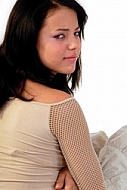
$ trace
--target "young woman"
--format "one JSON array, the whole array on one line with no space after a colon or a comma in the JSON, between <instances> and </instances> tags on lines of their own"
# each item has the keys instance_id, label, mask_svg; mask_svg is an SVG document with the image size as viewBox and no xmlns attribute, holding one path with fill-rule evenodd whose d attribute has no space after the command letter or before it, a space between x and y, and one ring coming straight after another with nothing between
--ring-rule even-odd
<instances>
[{"instance_id":1,"label":"young woman","mask_svg":"<svg viewBox=\"0 0 127 190\"><path fill-rule=\"evenodd\" d=\"M73 95L74 90L78 87L81 76L81 39L83 35L84 26L87 20L87 16L85 10L74 0L17 0L17 1L10 15L4 39L0 47L0 107L1 105L0 119L0 189L19 190L23 189L49 190L55 189L53 188L59 172L63 167L68 166L69 170L77 185L79 190L105 190L105 185L101 169L95 152L91 143L86 121L82 111L78 103L75 99Z\"/></svg>"}]
</instances>

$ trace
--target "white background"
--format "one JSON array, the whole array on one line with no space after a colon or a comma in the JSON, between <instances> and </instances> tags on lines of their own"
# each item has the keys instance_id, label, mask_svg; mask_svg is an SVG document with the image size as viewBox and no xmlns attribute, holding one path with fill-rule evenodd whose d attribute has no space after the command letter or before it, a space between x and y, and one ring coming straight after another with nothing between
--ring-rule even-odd
<instances>
[{"instance_id":1,"label":"white background","mask_svg":"<svg viewBox=\"0 0 127 190\"><path fill-rule=\"evenodd\" d=\"M122 126L127 124L127 51L126 53L127 45L127 0L78 0L84 7L88 15L88 21L85 28L85 40L82 45L83 72L83 76L82 85L77 92L75 96L82 108L86 118L89 128L90 132L94 132L102 130L106 132L109 137L112 134ZM8 15L15 1L16 0L0 0L0 41L2 41Z\"/></svg>"}]
</instances>

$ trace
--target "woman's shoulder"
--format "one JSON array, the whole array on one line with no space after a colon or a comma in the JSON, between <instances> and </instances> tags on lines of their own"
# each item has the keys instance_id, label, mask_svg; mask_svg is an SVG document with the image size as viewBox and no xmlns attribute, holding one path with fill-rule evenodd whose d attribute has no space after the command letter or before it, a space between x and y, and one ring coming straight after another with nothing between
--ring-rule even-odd
<instances>
[{"instance_id":1,"label":"woman's shoulder","mask_svg":"<svg viewBox=\"0 0 127 190\"><path fill-rule=\"evenodd\" d=\"M31 81L27 81L26 85L25 86L25 90L23 95L26 97L27 95L29 99L30 98L33 98L33 102L34 101L46 104L53 104L68 100L68 99L72 98L73 100L73 96L67 93L60 90L55 89L45 86L41 84L36 83Z\"/></svg>"}]
</instances>

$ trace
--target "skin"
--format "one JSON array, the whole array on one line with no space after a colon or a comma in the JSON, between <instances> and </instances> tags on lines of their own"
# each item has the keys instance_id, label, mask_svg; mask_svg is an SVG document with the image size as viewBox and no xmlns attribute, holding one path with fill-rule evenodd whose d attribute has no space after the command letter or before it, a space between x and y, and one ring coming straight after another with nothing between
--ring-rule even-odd
<instances>
[{"instance_id":1,"label":"skin","mask_svg":"<svg viewBox=\"0 0 127 190\"><path fill-rule=\"evenodd\" d=\"M58 190L63 190L61 189L68 190L78 190L78 188L68 169L67 167L66 167L62 169L59 174L56 182L55 189Z\"/></svg>"},{"instance_id":2,"label":"skin","mask_svg":"<svg viewBox=\"0 0 127 190\"><path fill-rule=\"evenodd\" d=\"M42 28L39 33L37 41L37 48L40 59L43 64L50 69L52 73L57 74L55 73L69 74L74 72L76 65L76 61L79 56L81 49L81 41L79 36L80 32L80 29L78 23L77 15L75 11L71 9L64 7L60 7L59 9L55 10L49 11L48 15Z\"/></svg>"}]
</instances>

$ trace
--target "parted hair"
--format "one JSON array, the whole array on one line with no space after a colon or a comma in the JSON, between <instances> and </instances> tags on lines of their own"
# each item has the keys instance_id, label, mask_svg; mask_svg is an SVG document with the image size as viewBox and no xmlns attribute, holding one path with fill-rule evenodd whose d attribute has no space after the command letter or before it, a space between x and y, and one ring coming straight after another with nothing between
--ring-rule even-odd
<instances>
[{"instance_id":1,"label":"parted hair","mask_svg":"<svg viewBox=\"0 0 127 190\"><path fill-rule=\"evenodd\" d=\"M76 63L76 68L74 72L70 74L60 74L53 75L47 67L43 65L39 58L36 46L37 42L38 33L42 27L47 15L50 10L59 8L59 6L65 6L72 9L77 13L78 23L81 29L80 38L84 38L84 27L86 23L88 17L84 9L77 1L73 0L17 0L10 14L7 24L5 33L4 38L0 46L0 107L11 97L16 97L25 100L21 95L24 88L25 83L27 79L37 82L56 89L62 90L73 95L73 91L78 87L79 87L79 83L81 78L81 71L82 67L81 58L81 53Z\"/></svg>"}]
</instances>

